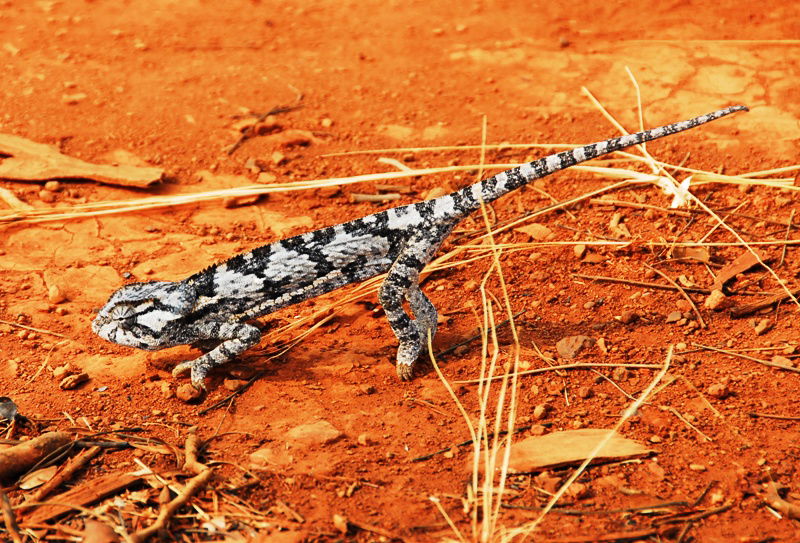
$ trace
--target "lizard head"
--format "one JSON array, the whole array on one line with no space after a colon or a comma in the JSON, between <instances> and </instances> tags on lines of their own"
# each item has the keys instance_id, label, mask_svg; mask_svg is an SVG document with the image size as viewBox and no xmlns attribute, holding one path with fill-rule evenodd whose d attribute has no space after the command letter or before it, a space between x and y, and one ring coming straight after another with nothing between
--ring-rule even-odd
<instances>
[{"instance_id":1,"label":"lizard head","mask_svg":"<svg viewBox=\"0 0 800 543\"><path fill-rule=\"evenodd\" d=\"M179 282L148 282L128 284L116 291L101 310L97 314L92 323L92 330L101 337L117 344L149 350L156 350L176 345L171 339L180 327L180 322L191 310L195 300L194 291L190 286Z\"/></svg>"}]
</instances>

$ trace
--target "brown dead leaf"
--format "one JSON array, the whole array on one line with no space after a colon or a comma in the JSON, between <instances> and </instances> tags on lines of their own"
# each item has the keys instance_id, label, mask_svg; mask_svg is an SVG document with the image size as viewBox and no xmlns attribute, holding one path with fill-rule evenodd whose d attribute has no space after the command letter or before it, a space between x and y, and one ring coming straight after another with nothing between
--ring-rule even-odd
<instances>
[{"instance_id":1,"label":"brown dead leaf","mask_svg":"<svg viewBox=\"0 0 800 543\"><path fill-rule=\"evenodd\" d=\"M58 465L54 465L34 471L28 474L21 479L18 486L24 490L29 490L40 486L51 479L55 474L58 469Z\"/></svg>"},{"instance_id":2,"label":"brown dead leaf","mask_svg":"<svg viewBox=\"0 0 800 543\"><path fill-rule=\"evenodd\" d=\"M749 251L745 251L733 261L725 266L717 273L711 290L722 290L725 283L734 277L739 273L743 272L758 264L756 257ZM762 251L755 250L761 260L763 261L767 258Z\"/></svg>"},{"instance_id":3,"label":"brown dead leaf","mask_svg":"<svg viewBox=\"0 0 800 543\"><path fill-rule=\"evenodd\" d=\"M509 463L509 472L525 473L578 464L584 461L598 444L611 433L612 437L594 458L595 462L626 459L646 456L654 452L641 443L624 437L607 429L577 429L550 433L542 436L531 436L512 445Z\"/></svg>"},{"instance_id":4,"label":"brown dead leaf","mask_svg":"<svg viewBox=\"0 0 800 543\"><path fill-rule=\"evenodd\" d=\"M553 231L548 227L539 223L533 223L520 227L514 229L517 231L525 234L535 241L543 241L553 238Z\"/></svg>"},{"instance_id":5,"label":"brown dead leaf","mask_svg":"<svg viewBox=\"0 0 800 543\"><path fill-rule=\"evenodd\" d=\"M711 255L709 249L706 247L693 247L679 246L673 248L671 252L671 259L690 260L706 263L711 263Z\"/></svg>"},{"instance_id":6,"label":"brown dead leaf","mask_svg":"<svg viewBox=\"0 0 800 543\"><path fill-rule=\"evenodd\" d=\"M0 155L8 155L0 158L0 178L21 181L38 181L52 179L89 179L109 184L144 188L160 181L165 173L162 169L151 167L142 167L126 165L104 165L94 164L62 154L55 146L35 142L21 137L7 134L0 134Z\"/></svg>"}]
</instances>

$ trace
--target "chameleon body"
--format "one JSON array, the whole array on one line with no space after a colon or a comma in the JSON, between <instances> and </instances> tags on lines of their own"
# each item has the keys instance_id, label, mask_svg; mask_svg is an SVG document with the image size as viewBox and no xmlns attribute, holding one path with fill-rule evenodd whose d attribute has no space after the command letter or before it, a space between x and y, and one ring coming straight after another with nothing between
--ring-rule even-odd
<instances>
[{"instance_id":1,"label":"chameleon body","mask_svg":"<svg viewBox=\"0 0 800 543\"><path fill-rule=\"evenodd\" d=\"M192 384L201 389L208 372L214 367L225 363L259 342L262 331L249 322L280 309L383 273L387 274L377 295L399 344L396 361L397 373L402 380L412 379L415 362L437 327L437 310L419 287L419 274L455 226L484 203L489 203L530 182L581 162L638 144L680 132L747 108L743 106L734 106L692 119L637 133L610 139L548 156L506 171L439 198L390 209L348 222L324 228L262 246L175 282L161 281L129 284L116 291L94 319L91 329L103 338L121 345L154 350L180 345L194 345L208 350L199 358L178 364L172 373L176 375L190 369ZM404 299L410 305L411 316L403 308Z\"/></svg>"}]
</instances>

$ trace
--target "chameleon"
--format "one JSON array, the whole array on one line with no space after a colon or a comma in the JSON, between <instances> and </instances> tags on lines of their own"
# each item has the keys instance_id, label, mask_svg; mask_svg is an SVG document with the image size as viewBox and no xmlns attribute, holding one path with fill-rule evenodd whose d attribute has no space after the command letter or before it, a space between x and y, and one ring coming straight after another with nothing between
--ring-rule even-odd
<instances>
[{"instance_id":1,"label":"chameleon","mask_svg":"<svg viewBox=\"0 0 800 543\"><path fill-rule=\"evenodd\" d=\"M419 286L420 274L456 225L471 213L530 182L582 162L641 143L684 131L730 114L749 110L744 106L733 106L687 120L563 151L518 166L441 197L381 211L364 217L280 240L237 255L179 281L132 282L115 291L91 323L93 331L102 338L121 345L148 350L157 350L179 345L192 345L206 352L197 358L175 365L173 376L189 371L193 386L205 390L204 380L211 369L229 361L259 342L263 332L252 322L259 317L348 285L385 273L377 298L397 339L396 372L402 381L413 379L415 362L437 330L437 310ZM404 301L408 302L410 313L403 308Z\"/></svg>"}]
</instances>

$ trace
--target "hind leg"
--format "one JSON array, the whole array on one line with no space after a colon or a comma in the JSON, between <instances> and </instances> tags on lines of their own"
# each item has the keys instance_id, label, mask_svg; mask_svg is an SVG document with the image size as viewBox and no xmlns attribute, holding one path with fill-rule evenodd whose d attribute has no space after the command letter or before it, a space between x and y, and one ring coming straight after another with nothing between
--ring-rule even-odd
<instances>
[{"instance_id":1,"label":"hind leg","mask_svg":"<svg viewBox=\"0 0 800 543\"><path fill-rule=\"evenodd\" d=\"M449 229L439 229L438 236L435 228L433 237L416 236L411 238L403 248L388 273L378 293L379 300L384 309L391 327L399 342L396 363L396 368L399 378L404 381L413 379L414 363L428 344L428 337L432 337L436 334L438 314L433 304L422 291L419 284L419 275L425 265L429 262L444 238L449 233ZM408 315L403 306L404 299L408 301L413 317ZM429 230L426 235L432 235Z\"/></svg>"}]
</instances>

